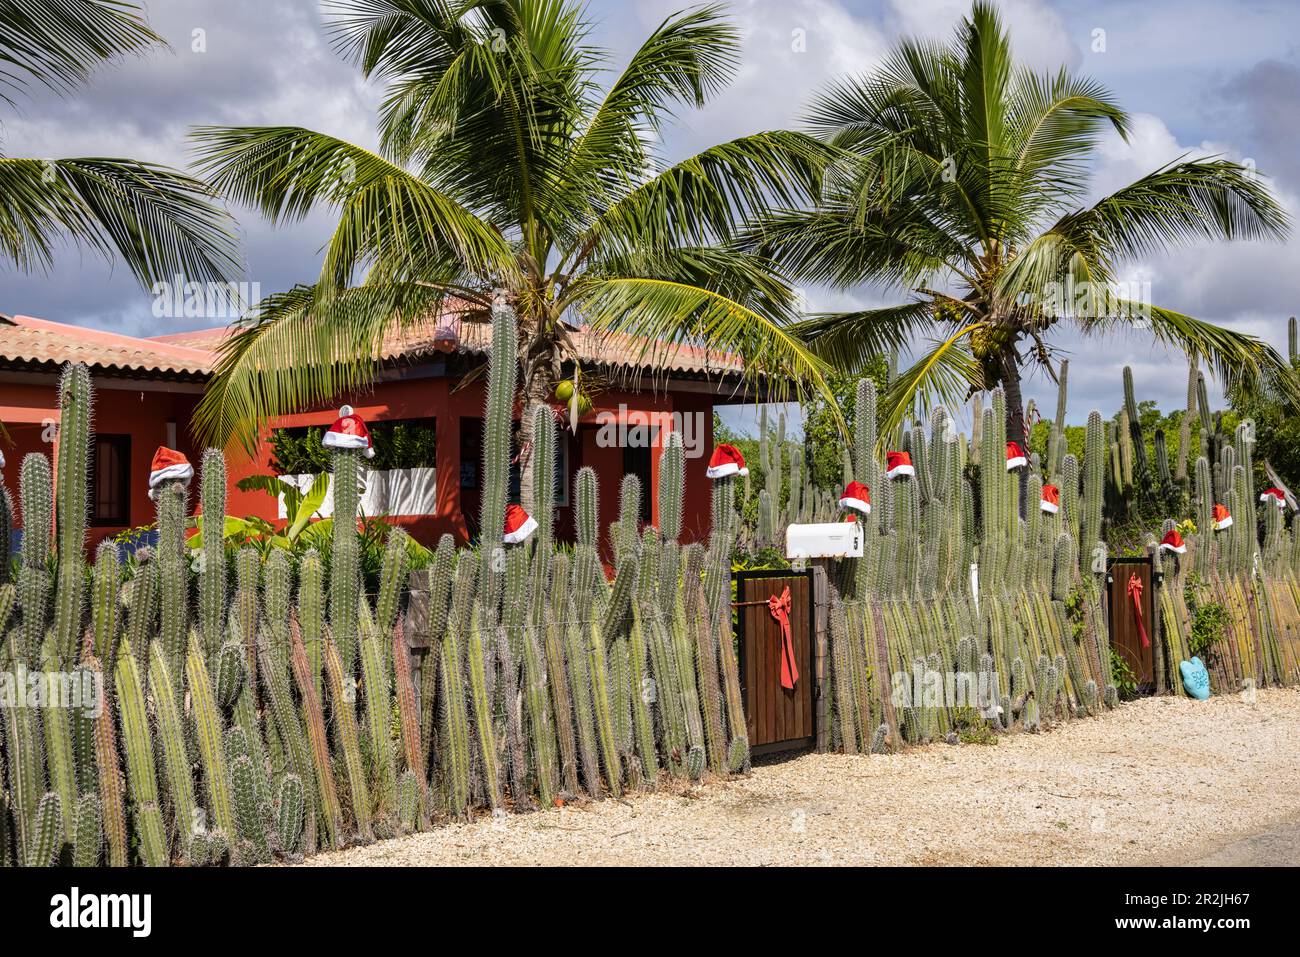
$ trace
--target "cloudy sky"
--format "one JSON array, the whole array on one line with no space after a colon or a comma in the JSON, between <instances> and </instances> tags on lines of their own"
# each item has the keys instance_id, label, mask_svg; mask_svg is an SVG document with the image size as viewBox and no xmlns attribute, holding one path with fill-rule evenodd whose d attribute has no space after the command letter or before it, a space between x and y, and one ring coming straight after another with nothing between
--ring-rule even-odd
<instances>
[{"instance_id":1,"label":"cloudy sky","mask_svg":"<svg viewBox=\"0 0 1300 957\"><path fill-rule=\"evenodd\" d=\"M1140 3L1103 0L1005 0L1001 4L1019 58L1041 69L1066 67L1090 74L1109 86L1134 121L1131 141L1106 140L1095 173L1095 193L1102 194L1184 154L1216 154L1255 164L1300 222L1300 7L1291 0L1150 0ZM39 157L118 155L186 166L186 129L195 124L295 124L373 145L376 91L331 52L316 0L153 0L145 5L150 22L173 49L107 69L74 97L35 96L0 117L0 152ZM735 0L730 7L745 36L743 64L732 86L704 111L688 114L664 138L670 159L743 133L797 125L810 93L837 76L870 70L900 35L948 35L969 5L963 0ZM1130 264L1129 278L1149 283L1154 302L1256 334L1285 348L1285 319L1300 306L1300 227L1289 244L1221 244ZM0 263L0 310L141 335L183 330L184 320L154 320L148 295L121 269L69 250L49 275L22 276ZM1140 394L1170 408L1184 402L1185 367L1179 359L1135 336L1097 343L1060 337L1055 341L1071 358L1071 421L1081 421L1092 407L1115 411L1122 364L1133 364ZM265 294L314 277L329 224L325 217L274 230L248 211L238 209L249 277ZM620 60L661 20L689 0L591 0L596 39ZM860 288L843 293L809 292L815 309L893 302L898 292ZM1036 380L1028 391L1051 407L1054 387Z\"/></svg>"}]
</instances>

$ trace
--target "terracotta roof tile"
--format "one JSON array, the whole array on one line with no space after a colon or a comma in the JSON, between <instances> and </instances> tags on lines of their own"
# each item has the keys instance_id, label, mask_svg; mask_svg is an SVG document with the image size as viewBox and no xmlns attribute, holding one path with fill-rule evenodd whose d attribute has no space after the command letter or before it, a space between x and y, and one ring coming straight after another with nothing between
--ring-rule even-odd
<instances>
[{"instance_id":1,"label":"terracotta roof tile","mask_svg":"<svg viewBox=\"0 0 1300 957\"><path fill-rule=\"evenodd\" d=\"M83 362L93 367L130 372L206 376L214 370L217 348L232 333L229 327L215 327L144 339L24 316L0 317L0 362L54 363ZM743 371L743 362L738 355L688 344L672 344L615 333L595 333L586 327L569 331L582 362L627 374L662 372L733 377ZM384 358L412 360L439 353L435 345L438 324L431 322L394 333L385 344ZM491 329L485 322L450 323L458 335L456 352L485 356L490 350Z\"/></svg>"},{"instance_id":2,"label":"terracotta roof tile","mask_svg":"<svg viewBox=\"0 0 1300 957\"><path fill-rule=\"evenodd\" d=\"M138 338L24 316L0 317L0 361L36 363L82 362L92 367L129 372L205 375L212 371L213 355L210 351L162 341Z\"/></svg>"},{"instance_id":3,"label":"terracotta roof tile","mask_svg":"<svg viewBox=\"0 0 1300 957\"><path fill-rule=\"evenodd\" d=\"M585 327L570 331L582 362L630 371L648 371L656 369L689 374L734 375L743 371L743 362L738 355L687 344L675 345L613 332L597 333ZM435 343L438 323L431 322L394 333L386 342L383 354L386 359L412 359L437 353ZM231 332L227 326L156 337L149 341L191 348L215 351ZM451 325L458 333L457 352L485 356L490 350L491 329L487 323L466 321L458 324L453 321Z\"/></svg>"}]
</instances>

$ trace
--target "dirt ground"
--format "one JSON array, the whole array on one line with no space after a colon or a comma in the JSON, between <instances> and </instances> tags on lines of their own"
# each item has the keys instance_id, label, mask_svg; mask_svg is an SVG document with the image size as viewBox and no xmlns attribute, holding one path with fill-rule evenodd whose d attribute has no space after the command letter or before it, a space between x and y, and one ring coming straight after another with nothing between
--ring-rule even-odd
<instances>
[{"instance_id":1,"label":"dirt ground","mask_svg":"<svg viewBox=\"0 0 1300 957\"><path fill-rule=\"evenodd\" d=\"M707 783L674 793L655 793L524 815L501 816L312 858L307 865L918 865L1300 864L1300 690L1260 690L1253 701L1231 695L1204 702L1173 698L1144 699L1096 719L1080 720L1039 735L1016 734L993 746L940 744L887 756L806 755L760 766L744 777Z\"/></svg>"}]
</instances>

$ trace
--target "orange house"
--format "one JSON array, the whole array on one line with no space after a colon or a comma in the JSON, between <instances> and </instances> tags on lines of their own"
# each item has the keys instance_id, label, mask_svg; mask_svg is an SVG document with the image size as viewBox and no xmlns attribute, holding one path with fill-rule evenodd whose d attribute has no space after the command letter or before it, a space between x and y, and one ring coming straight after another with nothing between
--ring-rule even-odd
<instances>
[{"instance_id":1,"label":"orange house","mask_svg":"<svg viewBox=\"0 0 1300 957\"><path fill-rule=\"evenodd\" d=\"M0 316L0 419L9 435L0 444L8 463L3 477L16 502L19 461L27 451L51 452L57 409L58 370L66 360L88 363L97 389L95 454L91 490L91 541L154 520L146 485L151 456L159 443L184 451L197 464L200 451L190 432L191 418L228 330L220 328L146 339L134 338L29 318ZM563 541L573 537L572 475L582 466L593 466L598 476L601 528L617 519L619 485L625 473L639 474L643 486L642 519L658 523L657 471L666 433L678 430L688 453L683 529L687 541L705 536L709 526L709 482L706 476L715 405L752 401L737 356L686 346L672 347L578 330L573 334L585 377L602 385L574 430L564 417L557 466L557 534ZM431 470L420 473L419 512L381 510L427 545L446 532L465 542L475 538L479 503L484 376L490 328L466 322L451 343L429 334L408 333L388 343L378 382L364 394L343 397L368 423L407 424L432 434L435 461ZM275 473L270 428L251 459L239 449L226 450L230 476L228 514L280 519L279 504L263 491L239 491L237 481L250 475ZM331 424L338 410L332 404L280 418L271 427L290 431Z\"/></svg>"}]
</instances>

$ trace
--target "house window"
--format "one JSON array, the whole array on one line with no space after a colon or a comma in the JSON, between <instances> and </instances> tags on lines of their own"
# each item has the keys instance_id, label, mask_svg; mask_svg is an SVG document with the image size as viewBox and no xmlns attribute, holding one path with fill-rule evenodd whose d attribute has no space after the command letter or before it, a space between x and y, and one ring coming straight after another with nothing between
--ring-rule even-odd
<instances>
[{"instance_id":1,"label":"house window","mask_svg":"<svg viewBox=\"0 0 1300 957\"><path fill-rule=\"evenodd\" d=\"M460 486L462 490L473 491L481 490L482 485L483 433L483 419L462 418L460 428ZM509 449L511 458L509 474L508 501L520 502L520 472L517 458L520 423L514 421Z\"/></svg>"},{"instance_id":2,"label":"house window","mask_svg":"<svg viewBox=\"0 0 1300 957\"><path fill-rule=\"evenodd\" d=\"M96 435L95 448L91 523L95 526L130 526L130 450L131 441L129 435Z\"/></svg>"},{"instance_id":3,"label":"house window","mask_svg":"<svg viewBox=\"0 0 1300 957\"><path fill-rule=\"evenodd\" d=\"M384 471L436 467L436 418L420 418L376 421L368 425L374 456L366 461L366 468L372 471ZM271 467L279 475L314 475L331 470L330 450L321 444L326 425L274 429L271 438L272 454Z\"/></svg>"},{"instance_id":4,"label":"house window","mask_svg":"<svg viewBox=\"0 0 1300 957\"><path fill-rule=\"evenodd\" d=\"M640 521L643 525L651 523L651 492L652 488L651 461L651 449L648 444L625 445L623 452L623 473L637 476L640 481L642 492L640 499Z\"/></svg>"}]
</instances>

